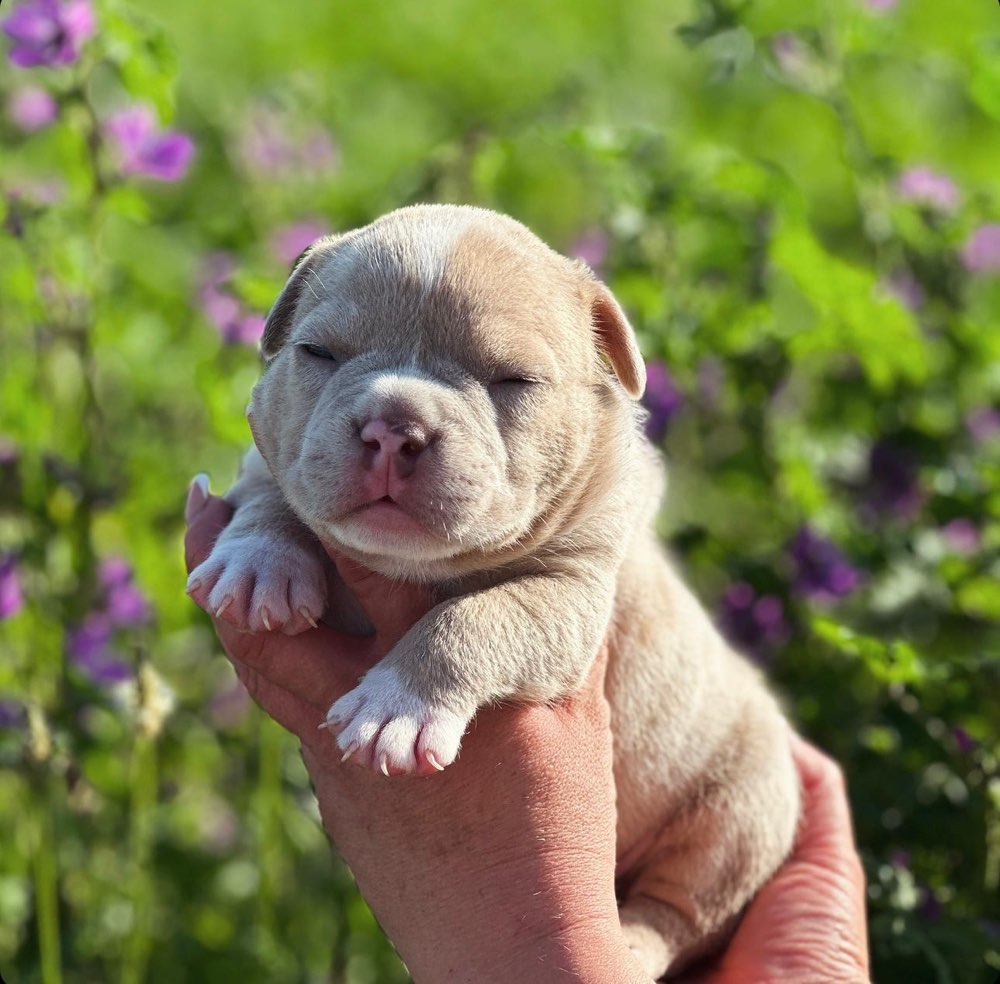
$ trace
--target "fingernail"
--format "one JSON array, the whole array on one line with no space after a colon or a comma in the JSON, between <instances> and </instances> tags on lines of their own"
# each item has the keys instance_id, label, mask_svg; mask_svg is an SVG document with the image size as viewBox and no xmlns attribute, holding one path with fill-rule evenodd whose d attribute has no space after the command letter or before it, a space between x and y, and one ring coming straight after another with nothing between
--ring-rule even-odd
<instances>
[{"instance_id":1,"label":"fingernail","mask_svg":"<svg viewBox=\"0 0 1000 984\"><path fill-rule=\"evenodd\" d=\"M209 479L205 473L200 473L194 477L189 488L185 509L185 522L190 523L201 511L209 499Z\"/></svg>"}]
</instances>

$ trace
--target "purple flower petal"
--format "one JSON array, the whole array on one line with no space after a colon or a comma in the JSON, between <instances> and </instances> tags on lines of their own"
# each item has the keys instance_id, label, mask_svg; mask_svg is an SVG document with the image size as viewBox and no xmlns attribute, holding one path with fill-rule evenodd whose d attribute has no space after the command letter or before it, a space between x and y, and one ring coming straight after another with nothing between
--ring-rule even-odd
<instances>
[{"instance_id":1,"label":"purple flower petal","mask_svg":"<svg viewBox=\"0 0 1000 984\"><path fill-rule=\"evenodd\" d=\"M675 384L665 364L657 360L647 362L647 383L642 402L649 414L646 423L646 435L655 443L660 441L665 435L672 418L684 403L684 397Z\"/></svg>"},{"instance_id":2,"label":"purple flower petal","mask_svg":"<svg viewBox=\"0 0 1000 984\"><path fill-rule=\"evenodd\" d=\"M124 558L117 556L111 556L102 560L98 567L98 579L103 588L108 588L129 583L133 577L133 571L131 566Z\"/></svg>"},{"instance_id":3,"label":"purple flower petal","mask_svg":"<svg viewBox=\"0 0 1000 984\"><path fill-rule=\"evenodd\" d=\"M978 742L968 734L966 730L959 726L952 728L952 735L960 751L964 753L968 754L976 750L978 746Z\"/></svg>"},{"instance_id":4,"label":"purple flower petal","mask_svg":"<svg viewBox=\"0 0 1000 984\"><path fill-rule=\"evenodd\" d=\"M278 228L270 238L270 249L273 256L280 262L286 265L293 263L302 252L316 241L329 233L329 226L320 219L308 219Z\"/></svg>"},{"instance_id":5,"label":"purple flower petal","mask_svg":"<svg viewBox=\"0 0 1000 984\"><path fill-rule=\"evenodd\" d=\"M97 612L89 614L82 624L70 632L67 641L67 652L70 659L78 668L100 686L110 686L131 678L133 674L132 669L112 646L113 626L111 620L104 614Z\"/></svg>"},{"instance_id":6,"label":"purple flower petal","mask_svg":"<svg viewBox=\"0 0 1000 984\"><path fill-rule=\"evenodd\" d=\"M818 535L807 526L802 526L788 546L796 568L794 588L807 598L828 603L843 597L853 591L860 581L860 574L847 560L834 543Z\"/></svg>"},{"instance_id":7,"label":"purple flower petal","mask_svg":"<svg viewBox=\"0 0 1000 984\"><path fill-rule=\"evenodd\" d=\"M176 181L183 177L194 154L194 143L188 135L174 131L159 132L152 112L148 107L136 105L129 107L106 120L104 124L104 132L116 146L119 156L122 173L140 175L163 181Z\"/></svg>"},{"instance_id":8,"label":"purple flower petal","mask_svg":"<svg viewBox=\"0 0 1000 984\"><path fill-rule=\"evenodd\" d=\"M760 663L766 662L775 648L787 639L790 631L783 604L778 598L770 595L758 596L752 586L746 582L737 582L728 589L721 603L721 625L724 633L733 645L745 651Z\"/></svg>"},{"instance_id":9,"label":"purple flower petal","mask_svg":"<svg viewBox=\"0 0 1000 984\"><path fill-rule=\"evenodd\" d=\"M19 612L23 606L23 595L15 557L10 555L0 558L0 621L11 617Z\"/></svg>"},{"instance_id":10,"label":"purple flower petal","mask_svg":"<svg viewBox=\"0 0 1000 984\"><path fill-rule=\"evenodd\" d=\"M953 212L960 204L960 194L956 185L949 177L926 166L918 166L906 170L900 176L897 182L897 192L901 199L944 213Z\"/></svg>"},{"instance_id":11,"label":"purple flower petal","mask_svg":"<svg viewBox=\"0 0 1000 984\"><path fill-rule=\"evenodd\" d=\"M923 287L919 280L909 270L900 270L879 282L882 288L899 301L903 306L912 311L918 311L923 305L926 299L926 295Z\"/></svg>"},{"instance_id":12,"label":"purple flower petal","mask_svg":"<svg viewBox=\"0 0 1000 984\"><path fill-rule=\"evenodd\" d=\"M940 529L940 535L952 550L959 554L970 555L975 553L979 550L981 543L981 536L979 530L973 522L966 518L955 518Z\"/></svg>"},{"instance_id":13,"label":"purple flower petal","mask_svg":"<svg viewBox=\"0 0 1000 984\"><path fill-rule=\"evenodd\" d=\"M13 42L9 55L11 62L20 67L68 65L78 58L81 45L94 32L95 22L91 0L70 0L63 2L56 0L34 0L22 4L3 22L2 29Z\"/></svg>"},{"instance_id":14,"label":"purple flower petal","mask_svg":"<svg viewBox=\"0 0 1000 984\"><path fill-rule=\"evenodd\" d=\"M265 325L265 318L259 315L251 314L246 314L227 325L222 332L222 337L226 342L251 346L256 345L262 337Z\"/></svg>"},{"instance_id":15,"label":"purple flower petal","mask_svg":"<svg viewBox=\"0 0 1000 984\"><path fill-rule=\"evenodd\" d=\"M992 407L984 406L970 411L965 418L966 427L973 438L979 441L986 441L1000 433L1000 411Z\"/></svg>"},{"instance_id":16,"label":"purple flower petal","mask_svg":"<svg viewBox=\"0 0 1000 984\"><path fill-rule=\"evenodd\" d=\"M23 705L16 701L2 699L0 702L0 729L16 729L20 728L24 725L26 716Z\"/></svg>"},{"instance_id":17,"label":"purple flower petal","mask_svg":"<svg viewBox=\"0 0 1000 984\"><path fill-rule=\"evenodd\" d=\"M187 134L170 131L149 140L145 145L134 169L137 172L158 180L173 182L181 179L185 174L194 154L194 142Z\"/></svg>"},{"instance_id":18,"label":"purple flower petal","mask_svg":"<svg viewBox=\"0 0 1000 984\"><path fill-rule=\"evenodd\" d=\"M961 252L962 261L968 270L974 274L985 274L1000 271L1000 223L993 223L980 226L968 239Z\"/></svg>"},{"instance_id":19,"label":"purple flower petal","mask_svg":"<svg viewBox=\"0 0 1000 984\"><path fill-rule=\"evenodd\" d=\"M43 129L54 121L58 113L58 104L47 90L34 86L26 86L15 90L9 97L7 105L7 114L12 123L24 132L33 132Z\"/></svg>"},{"instance_id":20,"label":"purple flower petal","mask_svg":"<svg viewBox=\"0 0 1000 984\"><path fill-rule=\"evenodd\" d=\"M340 163L336 143L324 129L316 127L304 132L293 130L288 116L269 106L255 106L247 114L235 142L235 152L243 169L253 177L266 178L298 176L317 177L330 173Z\"/></svg>"}]
</instances>

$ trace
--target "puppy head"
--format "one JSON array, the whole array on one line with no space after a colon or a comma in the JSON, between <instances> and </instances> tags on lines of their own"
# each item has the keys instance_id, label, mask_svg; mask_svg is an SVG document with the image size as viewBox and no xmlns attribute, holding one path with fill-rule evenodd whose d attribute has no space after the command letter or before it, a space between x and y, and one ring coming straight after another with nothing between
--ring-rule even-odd
<instances>
[{"instance_id":1,"label":"puppy head","mask_svg":"<svg viewBox=\"0 0 1000 984\"><path fill-rule=\"evenodd\" d=\"M261 347L268 366L254 393L249 415L256 442L294 511L319 535L378 570L395 575L441 577L479 563L487 566L526 538L592 462L595 437L609 414L623 414L624 395L638 398L644 386L644 366L630 326L609 291L582 265L560 257L516 221L484 210L453 206L419 206L396 211L357 231L321 240L299 261L269 317Z\"/></svg>"}]
</instances>

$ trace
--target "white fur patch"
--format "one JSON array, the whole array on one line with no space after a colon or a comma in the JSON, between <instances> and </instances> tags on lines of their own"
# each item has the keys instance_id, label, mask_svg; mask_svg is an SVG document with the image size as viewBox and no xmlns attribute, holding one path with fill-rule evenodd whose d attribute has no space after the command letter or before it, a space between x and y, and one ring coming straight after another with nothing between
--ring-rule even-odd
<instances>
[{"instance_id":1,"label":"white fur patch","mask_svg":"<svg viewBox=\"0 0 1000 984\"><path fill-rule=\"evenodd\" d=\"M248 632L281 631L289 635L304 631L315 625L326 610L327 592L325 568L317 554L286 539L265 534L254 534L228 537L223 533L206 560L192 571L186 588L198 604L211 614Z\"/></svg>"},{"instance_id":2,"label":"white fur patch","mask_svg":"<svg viewBox=\"0 0 1000 984\"><path fill-rule=\"evenodd\" d=\"M327 723L339 731L338 744L346 757L387 774L408 774L442 769L455 760L471 714L463 715L424 699L410 691L393 668L376 665L356 688L334 703L327 715Z\"/></svg>"}]
</instances>

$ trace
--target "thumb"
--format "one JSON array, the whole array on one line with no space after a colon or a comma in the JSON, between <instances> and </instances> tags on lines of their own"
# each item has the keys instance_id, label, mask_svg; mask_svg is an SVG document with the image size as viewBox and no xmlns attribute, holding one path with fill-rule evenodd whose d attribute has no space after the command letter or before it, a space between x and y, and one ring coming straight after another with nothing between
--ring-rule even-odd
<instances>
[{"instance_id":1,"label":"thumb","mask_svg":"<svg viewBox=\"0 0 1000 984\"><path fill-rule=\"evenodd\" d=\"M324 547L334 563L341 578L356 599L374 628L380 648L390 648L421 618L436 604L432 590L426 586L389 578L372 571L356 561L339 554L331 544L324 543Z\"/></svg>"}]
</instances>

